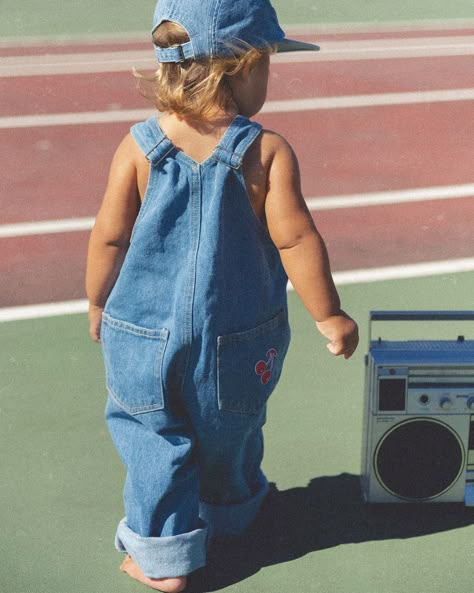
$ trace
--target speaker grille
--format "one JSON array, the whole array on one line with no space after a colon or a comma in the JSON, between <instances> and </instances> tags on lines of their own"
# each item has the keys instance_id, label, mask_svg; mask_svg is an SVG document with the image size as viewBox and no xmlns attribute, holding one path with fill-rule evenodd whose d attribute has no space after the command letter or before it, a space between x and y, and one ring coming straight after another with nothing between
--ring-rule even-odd
<instances>
[{"instance_id":1,"label":"speaker grille","mask_svg":"<svg viewBox=\"0 0 474 593\"><path fill-rule=\"evenodd\" d=\"M457 434L447 424L431 418L415 418L399 423L387 432L378 443L374 455L374 469L380 483L390 494L412 501L422 501L432 499L446 492L457 480L463 470L465 456L464 447Z\"/></svg>"}]
</instances>

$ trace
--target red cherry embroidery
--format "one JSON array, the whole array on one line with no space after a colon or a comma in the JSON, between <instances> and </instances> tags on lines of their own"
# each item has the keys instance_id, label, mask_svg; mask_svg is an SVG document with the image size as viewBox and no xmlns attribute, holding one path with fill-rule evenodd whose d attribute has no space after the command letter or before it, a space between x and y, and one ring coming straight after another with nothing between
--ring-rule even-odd
<instances>
[{"instance_id":1,"label":"red cherry embroidery","mask_svg":"<svg viewBox=\"0 0 474 593\"><path fill-rule=\"evenodd\" d=\"M262 385L266 385L269 381L271 377L273 368L274 360L277 355L277 350L273 348L268 350L266 354L267 360L261 360L256 363L255 368L255 373L260 376L260 380Z\"/></svg>"}]
</instances>

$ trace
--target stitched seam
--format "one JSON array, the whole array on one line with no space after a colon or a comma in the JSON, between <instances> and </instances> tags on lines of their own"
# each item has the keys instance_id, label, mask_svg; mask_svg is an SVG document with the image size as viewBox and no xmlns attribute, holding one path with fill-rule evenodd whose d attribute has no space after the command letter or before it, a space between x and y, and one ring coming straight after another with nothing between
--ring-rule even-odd
<instances>
[{"instance_id":1,"label":"stitched seam","mask_svg":"<svg viewBox=\"0 0 474 593\"><path fill-rule=\"evenodd\" d=\"M149 329L140 327L125 321L115 319L106 313L103 313L103 321L112 328L121 330L128 333L141 337L145 337L158 340L166 340L168 336L169 332L167 329Z\"/></svg>"},{"instance_id":2,"label":"stitched seam","mask_svg":"<svg viewBox=\"0 0 474 593\"><path fill-rule=\"evenodd\" d=\"M218 345L223 345L238 342L244 342L276 328L285 324L286 318L286 312L282 310L272 319L252 329L240 332L237 332L218 337Z\"/></svg>"},{"instance_id":3,"label":"stitched seam","mask_svg":"<svg viewBox=\"0 0 474 593\"><path fill-rule=\"evenodd\" d=\"M215 55L217 48L217 41L214 33L216 29L216 25L219 11L221 6L222 0L217 0L211 24L209 30L209 36L211 40L212 54Z\"/></svg>"},{"instance_id":4,"label":"stitched seam","mask_svg":"<svg viewBox=\"0 0 474 593\"><path fill-rule=\"evenodd\" d=\"M146 406L130 406L121 400L109 385L107 385L107 389L109 393L116 403L123 409L132 415L135 415L152 411L158 411L164 409L164 404L150 404Z\"/></svg>"}]
</instances>

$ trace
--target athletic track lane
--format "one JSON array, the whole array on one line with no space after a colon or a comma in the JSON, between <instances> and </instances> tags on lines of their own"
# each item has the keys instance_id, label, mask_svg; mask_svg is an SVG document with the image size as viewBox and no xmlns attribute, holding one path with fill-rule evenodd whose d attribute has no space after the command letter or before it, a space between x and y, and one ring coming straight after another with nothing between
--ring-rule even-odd
<instances>
[{"instance_id":1,"label":"athletic track lane","mask_svg":"<svg viewBox=\"0 0 474 593\"><path fill-rule=\"evenodd\" d=\"M309 111L259 115L259 121L287 136L300 158L306 197L471 183L474 140L473 101ZM110 124L0 130L0 142L10 148L4 156L4 196L2 208L2 223L94 216L106 181L108 164L116 144L129 128L129 123ZM474 240L470 227L474 211L472 197L459 199L317 212L314 217L327 240L335 271L472 256ZM423 58L282 63L273 64L269 100L278 100L321 96L325 97L474 87L472 76L474 55ZM87 232L0 239L0 273L3 279L0 306L7 306L82 298ZM40 113L59 113L142 108L146 105L136 93L129 73L0 77L0 91L15 99L1 106L0 117ZM85 47L54 46L54 52L91 51L91 44ZM110 48L105 44L98 44L102 51ZM458 35L472 35L473 31L464 31ZM384 38L374 33L367 38ZM429 36L425 30L420 38Z\"/></svg>"}]
</instances>

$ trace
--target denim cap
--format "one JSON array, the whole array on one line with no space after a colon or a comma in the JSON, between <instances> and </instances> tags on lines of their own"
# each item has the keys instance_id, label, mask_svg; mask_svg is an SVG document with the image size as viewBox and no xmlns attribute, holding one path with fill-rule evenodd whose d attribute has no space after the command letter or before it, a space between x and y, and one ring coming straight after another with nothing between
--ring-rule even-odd
<instances>
[{"instance_id":1,"label":"denim cap","mask_svg":"<svg viewBox=\"0 0 474 593\"><path fill-rule=\"evenodd\" d=\"M153 19L153 32L163 21L172 21L182 26L188 34L190 41L170 48L161 48L155 45L155 53L159 62L181 62L187 59L198 59L232 55L232 47L249 47L262 48L272 45L279 52L305 50L320 50L317 45L285 38L284 32L279 25L276 13L269 0L158 0Z\"/></svg>"}]
</instances>

